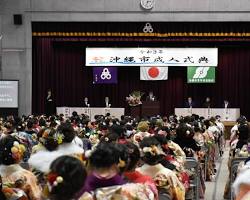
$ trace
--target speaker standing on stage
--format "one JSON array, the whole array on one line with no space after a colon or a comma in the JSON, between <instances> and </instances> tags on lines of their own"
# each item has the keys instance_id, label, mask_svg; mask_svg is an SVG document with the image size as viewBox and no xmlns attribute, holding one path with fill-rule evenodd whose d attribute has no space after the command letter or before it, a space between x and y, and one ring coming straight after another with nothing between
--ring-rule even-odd
<instances>
[{"instance_id":1,"label":"speaker standing on stage","mask_svg":"<svg viewBox=\"0 0 250 200\"><path fill-rule=\"evenodd\" d=\"M45 111L46 115L50 116L54 114L55 112L54 102L51 89L50 88L47 92L46 100L45 105Z\"/></svg>"},{"instance_id":2,"label":"speaker standing on stage","mask_svg":"<svg viewBox=\"0 0 250 200\"><path fill-rule=\"evenodd\" d=\"M156 97L154 95L152 91L150 91L148 96L146 97L146 101L156 101Z\"/></svg>"}]
</instances>

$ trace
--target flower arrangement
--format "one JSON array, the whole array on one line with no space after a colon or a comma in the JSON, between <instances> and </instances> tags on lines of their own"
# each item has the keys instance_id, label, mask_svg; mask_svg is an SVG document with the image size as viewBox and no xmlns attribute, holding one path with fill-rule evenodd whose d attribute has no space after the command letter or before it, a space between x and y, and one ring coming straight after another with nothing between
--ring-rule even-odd
<instances>
[{"instance_id":1,"label":"flower arrangement","mask_svg":"<svg viewBox=\"0 0 250 200\"><path fill-rule=\"evenodd\" d=\"M144 94L143 92L137 91L133 91L127 98L126 96L126 100L130 106L136 106L142 104L141 99L141 98Z\"/></svg>"}]
</instances>

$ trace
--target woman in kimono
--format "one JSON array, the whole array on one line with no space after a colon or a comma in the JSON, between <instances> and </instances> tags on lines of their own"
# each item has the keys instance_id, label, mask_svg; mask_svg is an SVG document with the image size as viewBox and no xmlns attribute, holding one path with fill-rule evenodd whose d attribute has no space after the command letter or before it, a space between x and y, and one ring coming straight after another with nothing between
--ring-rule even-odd
<instances>
[{"instance_id":1,"label":"woman in kimono","mask_svg":"<svg viewBox=\"0 0 250 200\"><path fill-rule=\"evenodd\" d=\"M14 191L23 191L27 197L27 199L34 200L40 200L41 190L37 184L37 180L35 175L31 172L22 168L19 163L20 163L26 150L24 145L20 144L18 140L11 136L6 136L0 140L0 173L2 177L3 186L7 185L3 187L3 191L7 199L11 199L11 196L16 195ZM10 190L6 187L15 188L17 190Z\"/></svg>"},{"instance_id":2,"label":"woman in kimono","mask_svg":"<svg viewBox=\"0 0 250 200\"><path fill-rule=\"evenodd\" d=\"M185 198L185 189L183 185L179 180L175 173L171 170L163 166L160 162L164 159L165 155L158 140L157 140L153 137L145 137L140 144L143 154L143 160L145 164L139 168L135 169L138 171L142 174L146 175L151 177L154 181L155 182L160 194L164 193L164 194L168 195L170 199L175 200L184 200Z\"/></svg>"}]
</instances>

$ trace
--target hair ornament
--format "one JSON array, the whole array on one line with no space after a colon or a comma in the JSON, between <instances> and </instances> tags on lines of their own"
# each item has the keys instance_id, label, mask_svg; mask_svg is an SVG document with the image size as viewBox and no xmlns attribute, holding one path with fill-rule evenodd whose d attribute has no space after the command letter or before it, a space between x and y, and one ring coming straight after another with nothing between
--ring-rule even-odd
<instances>
[{"instance_id":1,"label":"hair ornament","mask_svg":"<svg viewBox=\"0 0 250 200\"><path fill-rule=\"evenodd\" d=\"M125 161L120 158L119 159L118 167L120 168L124 168L126 165Z\"/></svg>"},{"instance_id":2,"label":"hair ornament","mask_svg":"<svg viewBox=\"0 0 250 200\"><path fill-rule=\"evenodd\" d=\"M59 186L57 185L63 182L63 177L58 175L55 173L51 173L49 174L48 174L47 178L49 185L50 190L54 187Z\"/></svg>"},{"instance_id":3,"label":"hair ornament","mask_svg":"<svg viewBox=\"0 0 250 200\"><path fill-rule=\"evenodd\" d=\"M160 146L153 145L149 147L145 147L142 149L143 153L149 153L153 156L161 155L165 155L165 154Z\"/></svg>"},{"instance_id":4,"label":"hair ornament","mask_svg":"<svg viewBox=\"0 0 250 200\"><path fill-rule=\"evenodd\" d=\"M48 138L51 130L50 129L46 129L42 135L42 138L46 138L44 139Z\"/></svg>"},{"instance_id":5,"label":"hair ornament","mask_svg":"<svg viewBox=\"0 0 250 200\"><path fill-rule=\"evenodd\" d=\"M63 143L64 135L58 132L54 135L54 138L57 142L59 145Z\"/></svg>"},{"instance_id":6,"label":"hair ornament","mask_svg":"<svg viewBox=\"0 0 250 200\"><path fill-rule=\"evenodd\" d=\"M11 149L11 154L13 159L17 160L21 160L22 157L26 149L24 145L19 143L20 142L16 141L13 143L13 147Z\"/></svg>"},{"instance_id":7,"label":"hair ornament","mask_svg":"<svg viewBox=\"0 0 250 200\"><path fill-rule=\"evenodd\" d=\"M55 140L58 144L62 144L63 143L64 135L62 133L58 132L56 132L56 133L52 135L51 133L51 129L46 129L42 135L42 139L41 137L40 140L43 144L44 143L48 140L47 139L51 138L49 139L54 139L54 142Z\"/></svg>"}]
</instances>

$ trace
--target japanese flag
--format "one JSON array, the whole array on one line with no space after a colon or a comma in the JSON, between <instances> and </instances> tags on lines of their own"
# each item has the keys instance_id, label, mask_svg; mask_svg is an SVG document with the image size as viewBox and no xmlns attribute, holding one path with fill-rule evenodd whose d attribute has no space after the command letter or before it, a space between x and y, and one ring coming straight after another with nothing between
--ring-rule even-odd
<instances>
[{"instance_id":1,"label":"japanese flag","mask_svg":"<svg viewBox=\"0 0 250 200\"><path fill-rule=\"evenodd\" d=\"M168 78L168 67L158 67L154 66L150 67L145 67L141 66L140 69L140 80L167 80Z\"/></svg>"}]
</instances>

